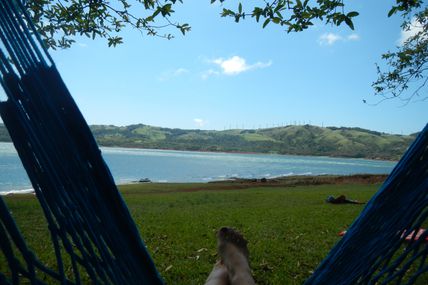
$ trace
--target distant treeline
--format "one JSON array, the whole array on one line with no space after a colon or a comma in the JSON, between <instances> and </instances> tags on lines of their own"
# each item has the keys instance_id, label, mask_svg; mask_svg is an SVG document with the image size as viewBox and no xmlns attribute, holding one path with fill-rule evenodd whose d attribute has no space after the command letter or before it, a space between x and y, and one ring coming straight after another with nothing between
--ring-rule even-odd
<instances>
[{"instance_id":1,"label":"distant treeline","mask_svg":"<svg viewBox=\"0 0 428 285\"><path fill-rule=\"evenodd\" d=\"M90 127L96 139L101 146L129 147L140 148L186 150L225 152L243 152L268 153L325 156L364 158L398 160L413 140L416 135L394 135L357 128L320 127L308 125L298 126L290 126L252 130L241 129L218 131L171 129L138 124L122 127L107 125L94 125ZM0 141L10 141L4 126L0 125Z\"/></svg>"}]
</instances>

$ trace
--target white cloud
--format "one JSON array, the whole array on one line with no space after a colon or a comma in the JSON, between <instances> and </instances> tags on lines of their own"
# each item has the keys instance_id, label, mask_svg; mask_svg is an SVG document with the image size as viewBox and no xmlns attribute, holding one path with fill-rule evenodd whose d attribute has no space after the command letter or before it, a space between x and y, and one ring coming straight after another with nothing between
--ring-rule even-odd
<instances>
[{"instance_id":1,"label":"white cloud","mask_svg":"<svg viewBox=\"0 0 428 285\"><path fill-rule=\"evenodd\" d=\"M356 41L360 39L360 36L357 34L351 34L345 37L343 37L337 34L331 33L323 33L319 38L319 44L322 45L326 45L330 46L334 44L339 41L345 42L348 41Z\"/></svg>"},{"instance_id":2,"label":"white cloud","mask_svg":"<svg viewBox=\"0 0 428 285\"><path fill-rule=\"evenodd\" d=\"M164 72L160 75L158 79L161 81L166 81L176 77L181 76L185 74L189 73L189 70L188 70L184 68L178 68L174 70L171 70Z\"/></svg>"},{"instance_id":3,"label":"white cloud","mask_svg":"<svg viewBox=\"0 0 428 285\"><path fill-rule=\"evenodd\" d=\"M343 39L341 36L333 33L326 33L322 35L321 35L319 39L320 46L321 45L332 45L336 42Z\"/></svg>"},{"instance_id":4,"label":"white cloud","mask_svg":"<svg viewBox=\"0 0 428 285\"><path fill-rule=\"evenodd\" d=\"M238 56L234 56L230 58L225 60L221 58L215 60L212 62L220 66L224 74L230 74L228 75L238 74L247 70L248 69L248 65L246 63L245 59Z\"/></svg>"},{"instance_id":5,"label":"white cloud","mask_svg":"<svg viewBox=\"0 0 428 285\"><path fill-rule=\"evenodd\" d=\"M360 39L360 36L357 34L352 34L347 36L347 40L352 41L356 41Z\"/></svg>"},{"instance_id":6,"label":"white cloud","mask_svg":"<svg viewBox=\"0 0 428 285\"><path fill-rule=\"evenodd\" d=\"M205 120L198 118L193 119L194 122L197 127L203 127L207 122Z\"/></svg>"},{"instance_id":7,"label":"white cloud","mask_svg":"<svg viewBox=\"0 0 428 285\"><path fill-rule=\"evenodd\" d=\"M401 32L401 36L399 40L399 44L402 45L410 38L423 31L423 25L415 18L414 17L410 23L409 29L402 30Z\"/></svg>"},{"instance_id":8,"label":"white cloud","mask_svg":"<svg viewBox=\"0 0 428 285\"><path fill-rule=\"evenodd\" d=\"M84 48L86 48L88 45L85 43L77 42L79 43L77 43L79 47Z\"/></svg>"},{"instance_id":9,"label":"white cloud","mask_svg":"<svg viewBox=\"0 0 428 285\"><path fill-rule=\"evenodd\" d=\"M259 62L252 64L247 64L246 60L244 58L237 56L233 56L227 59L219 58L212 61L212 63L216 64L221 68L221 72L226 75L236 75L246 71L268 67L272 65L271 61L263 63L264 62Z\"/></svg>"}]
</instances>

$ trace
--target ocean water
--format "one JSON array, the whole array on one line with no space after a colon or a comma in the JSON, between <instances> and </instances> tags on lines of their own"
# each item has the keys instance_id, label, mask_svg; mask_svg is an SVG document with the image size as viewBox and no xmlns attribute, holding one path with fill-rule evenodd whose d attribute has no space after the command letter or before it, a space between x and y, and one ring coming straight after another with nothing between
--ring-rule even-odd
<instances>
[{"instance_id":1,"label":"ocean water","mask_svg":"<svg viewBox=\"0 0 428 285\"><path fill-rule=\"evenodd\" d=\"M115 148L101 148L103 156L109 167L117 184L129 183L143 178L147 178L155 182L205 182L229 179L234 177L247 178L271 178L280 176L303 175L339 174L345 175L361 173L378 174L388 174L397 163L388 161L304 156L255 154L218 153L160 150ZM0 192L21 191L31 189L31 185L15 150L11 143L0 143Z\"/></svg>"}]
</instances>

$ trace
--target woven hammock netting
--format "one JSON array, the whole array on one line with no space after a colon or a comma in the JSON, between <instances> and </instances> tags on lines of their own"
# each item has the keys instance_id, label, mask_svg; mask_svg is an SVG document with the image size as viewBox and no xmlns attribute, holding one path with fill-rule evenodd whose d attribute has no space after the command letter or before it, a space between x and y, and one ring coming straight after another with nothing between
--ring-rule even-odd
<instances>
[{"instance_id":1,"label":"woven hammock netting","mask_svg":"<svg viewBox=\"0 0 428 285\"><path fill-rule=\"evenodd\" d=\"M127 208L102 157L99 149L88 126L62 80L51 58L43 45L21 3L15 0L0 0L0 81L7 98L0 103L0 114L29 177L48 224L53 250L56 257L56 264L44 265L27 245L4 201L0 197L0 284L81 284L83 279L95 284L164 284L151 259ZM428 284L426 257L428 253L428 231L422 230L428 226L428 124L421 132L384 183L349 229L305 284Z\"/></svg>"},{"instance_id":2,"label":"woven hammock netting","mask_svg":"<svg viewBox=\"0 0 428 285\"><path fill-rule=\"evenodd\" d=\"M0 284L18 284L18 279L26 279L35 284L43 284L42 279L38 276L46 276L61 283L81 283L82 273L89 276L93 283L110 284L163 284L149 255L126 206L116 187L110 172L101 156L100 151L85 121L63 82L51 58L43 47L20 1L2 0L0 4L0 35L1 39L0 66L1 83L8 99L0 104L0 113L3 121L8 130L37 196L47 220L57 262L52 268L42 264L28 248L2 200L0 204L0 230L1 248L9 268L9 273L4 272L0 273ZM65 271L72 271L68 276Z\"/></svg>"}]
</instances>

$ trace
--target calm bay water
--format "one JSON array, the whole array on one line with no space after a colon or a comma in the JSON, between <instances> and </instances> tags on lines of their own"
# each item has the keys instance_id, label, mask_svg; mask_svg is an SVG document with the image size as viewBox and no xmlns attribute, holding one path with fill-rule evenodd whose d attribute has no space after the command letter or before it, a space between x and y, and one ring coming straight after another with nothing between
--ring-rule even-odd
<instances>
[{"instance_id":1,"label":"calm bay water","mask_svg":"<svg viewBox=\"0 0 428 285\"><path fill-rule=\"evenodd\" d=\"M145 177L155 182L207 182L217 180L222 180L234 177L251 178L259 178L264 177L269 178L281 176L296 175L343 174L369 173L374 174L388 174L396 164L395 162L358 159L281 155L245 154L216 153L158 150L113 148L101 148L104 158L109 166L117 184L128 183ZM31 186L17 154L11 143L0 143L0 192L29 189Z\"/></svg>"}]
</instances>

